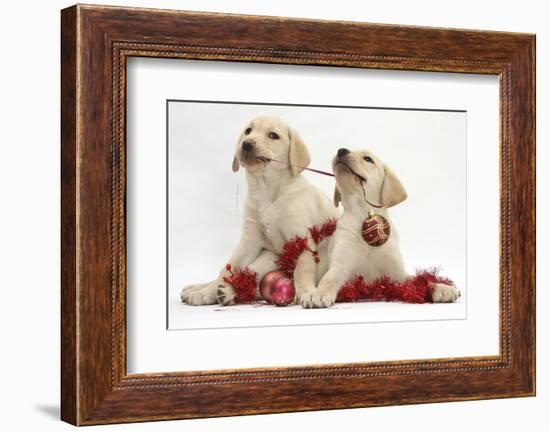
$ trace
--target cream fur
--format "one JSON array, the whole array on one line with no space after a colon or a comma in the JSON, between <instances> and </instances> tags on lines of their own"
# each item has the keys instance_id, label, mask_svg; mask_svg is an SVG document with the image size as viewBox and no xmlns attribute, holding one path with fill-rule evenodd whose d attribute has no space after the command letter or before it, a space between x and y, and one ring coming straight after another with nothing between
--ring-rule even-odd
<instances>
[{"instance_id":1,"label":"cream fur","mask_svg":"<svg viewBox=\"0 0 550 431\"><path fill-rule=\"evenodd\" d=\"M385 275L401 282L410 276L405 269L399 246L399 236L396 228L391 221L387 208L398 204L405 200L407 196L405 189L395 174L371 152L366 150L351 152L339 161L337 156L333 161L333 166L336 182L334 201L336 205L341 201L344 208L343 214L338 221L336 232L330 240L328 246L328 269L317 286L301 295L300 302L304 308L318 308L329 307L334 304L340 287L353 276L362 275L369 281ZM368 246L361 234L362 224L371 209L386 218L390 224L391 234L386 243L378 247ZM443 284L433 284L433 302L455 302L459 294L455 287ZM351 170L367 180L364 185L369 202L376 205L383 204L384 208L372 208L365 200L360 180ZM366 161L364 157L370 157L371 161Z\"/></svg>"},{"instance_id":2,"label":"cream fur","mask_svg":"<svg viewBox=\"0 0 550 431\"><path fill-rule=\"evenodd\" d=\"M303 236L308 234L308 227L321 223L332 217L336 217L338 212L329 199L299 173L311 162L308 150L298 133L277 117L258 117L251 121L243 130L238 140L232 165L233 171L238 171L242 166L246 171L248 191L244 207L244 218L240 240L227 262L238 268L248 267L258 273L258 281L268 271L275 269L274 261L287 240L297 235ZM183 302L193 305L204 305L219 302L225 305L234 303L235 291L222 279L227 273L224 267L213 282L191 285L183 288L180 295ZM315 264L310 253L303 253L298 262L294 277L298 299L302 293L314 288L320 277L326 270L326 250L321 248L320 253L325 266ZM242 149L245 141L254 142L253 150L247 153ZM278 160L284 163L261 161L262 157ZM277 135L279 139L273 139L272 132Z\"/></svg>"}]
</instances>

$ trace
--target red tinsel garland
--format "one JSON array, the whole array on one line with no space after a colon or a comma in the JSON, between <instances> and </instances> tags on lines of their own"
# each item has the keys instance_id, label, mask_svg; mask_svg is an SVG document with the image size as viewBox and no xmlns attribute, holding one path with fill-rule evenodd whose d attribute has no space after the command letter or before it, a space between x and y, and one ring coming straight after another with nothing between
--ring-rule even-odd
<instances>
[{"instance_id":1,"label":"red tinsel garland","mask_svg":"<svg viewBox=\"0 0 550 431\"><path fill-rule=\"evenodd\" d=\"M234 299L235 303L247 303L254 302L256 297L256 290L258 283L256 279L257 273L247 268L243 269L237 269L233 273L231 264L226 264L226 270L231 274L222 279L234 288L236 295ZM274 262L278 267L292 281L297 260L304 250L311 252L317 264L319 261L318 252L309 246L307 237L299 237L297 236L287 241L283 247L283 254ZM309 228L310 235L316 245L326 238L332 235L336 229L336 219L330 219L321 225Z\"/></svg>"},{"instance_id":2,"label":"red tinsel garland","mask_svg":"<svg viewBox=\"0 0 550 431\"><path fill-rule=\"evenodd\" d=\"M366 282L362 276L358 276L344 284L339 291L337 297L336 302L376 301L415 303L419 304L433 302L432 297L432 289L429 283L442 283L452 285L452 281L438 275L438 269L434 269L418 271L416 275L402 282L397 282L386 276L371 282Z\"/></svg>"},{"instance_id":3,"label":"red tinsel garland","mask_svg":"<svg viewBox=\"0 0 550 431\"><path fill-rule=\"evenodd\" d=\"M452 281L439 275L437 269L433 268L428 270L418 270L416 275L402 282L398 282L386 276L367 283L362 276L358 276L345 283L338 292L336 302L347 302L374 301L415 303L419 304L432 302L432 289L429 283L440 283L452 285ZM248 268L232 270L232 266L227 263L226 268L231 274L222 279L234 288L236 295L234 301L238 304L255 302L258 282L256 273ZM295 266L299 257L306 249L313 254L315 262L319 262L318 252L309 246L307 237L300 237L296 236L285 243L281 255L275 262L277 266L288 278L293 279ZM314 226L308 230L313 240L316 245L334 233L336 228L336 220L332 219L319 226Z\"/></svg>"},{"instance_id":4,"label":"red tinsel garland","mask_svg":"<svg viewBox=\"0 0 550 431\"><path fill-rule=\"evenodd\" d=\"M223 277L223 280L234 288L236 295L234 299L235 303L248 303L255 302L256 298L257 280L256 282L257 273L247 268L243 269L237 269L233 273L231 264L227 264L225 268L231 275Z\"/></svg>"},{"instance_id":5,"label":"red tinsel garland","mask_svg":"<svg viewBox=\"0 0 550 431\"><path fill-rule=\"evenodd\" d=\"M288 278L293 279L295 267L298 259L305 249L311 252L316 263L319 263L319 259L318 252L309 246L307 237L301 237L297 236L290 239L284 244L281 256L274 262L277 266ZM328 221L319 226L314 226L308 229L315 244L317 245L326 238L331 236L336 230L336 219L329 219Z\"/></svg>"},{"instance_id":6,"label":"red tinsel garland","mask_svg":"<svg viewBox=\"0 0 550 431\"><path fill-rule=\"evenodd\" d=\"M333 235L336 229L336 219L332 218L327 221L320 226L314 226L308 229L315 244L319 244L324 239Z\"/></svg>"}]
</instances>

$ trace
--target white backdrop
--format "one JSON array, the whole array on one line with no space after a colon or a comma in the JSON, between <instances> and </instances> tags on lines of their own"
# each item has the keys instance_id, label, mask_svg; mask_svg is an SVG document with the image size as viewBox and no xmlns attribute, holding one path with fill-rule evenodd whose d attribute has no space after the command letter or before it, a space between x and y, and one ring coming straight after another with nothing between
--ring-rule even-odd
<instances>
[{"instance_id":1,"label":"white backdrop","mask_svg":"<svg viewBox=\"0 0 550 431\"><path fill-rule=\"evenodd\" d=\"M493 355L498 353L498 235L499 146L498 141L498 81L492 76L395 71L382 71L341 68L205 62L184 60L135 58L128 60L127 93L127 258L127 332L128 372L142 372L274 366L448 357ZM190 331L166 331L165 283L166 279L166 111L166 100L183 98L262 101L357 106L361 105L464 110L468 111L467 144L468 190L467 236L460 235L463 222L454 227L432 222L439 230L436 242L458 232L453 244L445 244L447 262L459 284L465 267L451 250L467 245L467 280L462 286L475 285L460 303L430 305L365 303L339 305L330 309L304 310L297 307L212 306L209 315L207 309L182 305L175 294L171 296L171 327L194 328ZM412 195L423 203L416 208L412 199L392 209L392 214L402 214L396 224L405 235L418 234L416 209L439 204L421 193L428 186L400 153L389 148L396 145L413 160L427 169L431 183L447 176L436 164L413 155L415 147L405 147L416 129L420 136L414 142L437 153L439 161L452 172L442 186L455 184L454 194L464 197L464 147L464 117L439 129L429 119L416 116L415 123L391 132L386 120L370 126L370 134L381 140L375 144L382 154L388 153L389 163L397 172L403 171L413 186ZM220 217L211 229L218 229L212 240L224 235L229 219L222 211L211 211L196 181L189 178L178 187L178 192L198 188L194 201L198 211L207 205L208 217ZM464 200L459 198L456 205L443 189L431 185L430 191L446 203L437 209L456 222L450 211L464 211ZM417 253L430 265L443 258L433 248L428 247ZM228 141L225 158L231 160L231 150L241 124L228 139L223 133L216 139ZM228 184L233 178L226 160L220 170L226 172ZM331 143L318 135L319 147L332 148ZM418 250L423 246L413 238L406 247ZM216 154L220 143L212 140L209 153ZM370 344L355 343L351 340L369 338ZM351 140L362 141L357 132L350 132ZM213 127L202 127L206 135L214 134ZM460 181L454 178L453 156ZM315 158L327 157L326 151L320 151ZM232 199L221 210L234 207ZM219 159L212 155L209 167ZM259 322L270 327L254 328ZM327 323L349 323L346 327ZM339 121L343 122L346 116L339 113ZM424 133L428 142L420 142ZM192 223L204 220L198 216ZM466 300L468 315L464 318Z\"/></svg>"},{"instance_id":2,"label":"white backdrop","mask_svg":"<svg viewBox=\"0 0 550 431\"><path fill-rule=\"evenodd\" d=\"M0 216L0 284L3 288L1 322L4 349L0 364L4 370L0 394L5 406L0 422L5 429L70 430L74 428L59 421L59 66L59 9L71 5L70 1L56 0L11 2L4 4L0 29L1 40L18 42L3 44L4 61L0 70L1 107L4 120L0 129L2 152L0 159L0 179L4 208ZM255 2L242 0L102 0L102 4L110 4L318 18L510 31L537 32L537 112L542 121L537 125L538 147L538 221L548 219L550 189L541 185L550 183L550 170L541 168L550 164L549 135L550 127L544 119L550 117L550 70L548 60L550 33L546 3L534 0L516 1L492 1L464 0L457 4L431 0L380 2L359 2L352 0L313 3L309 1L283 0ZM535 429L542 429L550 420L549 410L550 376L547 364L550 359L548 273L544 264L549 257L550 230L539 221L537 240L539 266L537 272L538 369L536 398L509 399L331 411L106 426L97 426L98 430L238 430L313 428L319 430L346 429L421 429L425 431L460 431L488 426L504 431L517 431L529 423Z\"/></svg>"},{"instance_id":3,"label":"white backdrop","mask_svg":"<svg viewBox=\"0 0 550 431\"><path fill-rule=\"evenodd\" d=\"M168 266L169 294L169 329L253 326L341 322L396 321L466 318L466 111L456 112L293 106L274 106L242 104L199 103L171 101L168 108L169 188ZM226 262L239 238L246 187L244 169L234 174L231 167L237 137L247 122L258 115L276 115L298 130L309 149L312 160L311 166L331 172L331 161L338 148L360 149L369 148L396 172L408 191L409 199L389 212L399 233L404 259L410 274L418 268L441 267L442 273L452 279L463 293L458 304L428 306L375 304L337 306L328 312L305 310L298 306L285 310L274 307L241 306L236 308L207 307L192 307L181 304L178 293L184 285L212 280ZM305 171L304 176L332 199L334 179ZM496 86L496 79L475 77L479 81ZM382 74L376 74L371 80L376 80ZM286 97L294 100L291 91ZM334 309L347 310L338 313Z\"/></svg>"}]
</instances>

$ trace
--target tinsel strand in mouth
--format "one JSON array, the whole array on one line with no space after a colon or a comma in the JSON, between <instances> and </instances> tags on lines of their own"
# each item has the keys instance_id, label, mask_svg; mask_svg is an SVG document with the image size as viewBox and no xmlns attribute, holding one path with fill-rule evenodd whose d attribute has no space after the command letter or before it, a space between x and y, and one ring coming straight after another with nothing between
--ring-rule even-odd
<instances>
[{"instance_id":1,"label":"tinsel strand in mouth","mask_svg":"<svg viewBox=\"0 0 550 431\"><path fill-rule=\"evenodd\" d=\"M293 165L285 163L281 161L263 156L261 156L256 159L262 162L266 162L270 161L282 164L289 166L294 166L301 169L320 174L328 176L334 177L334 174L322 170L311 168L306 167L298 165ZM375 208L382 208L383 205L374 204L368 200L364 186L365 182L364 178L357 174L352 170L348 167L352 173L356 176L360 184L362 189L365 202L371 206Z\"/></svg>"},{"instance_id":2,"label":"tinsel strand in mouth","mask_svg":"<svg viewBox=\"0 0 550 431\"><path fill-rule=\"evenodd\" d=\"M289 166L294 166L300 169L306 170L312 172L328 176L334 177L334 174L333 174L329 172L316 169L312 168L310 168L298 165L290 165L278 160L266 157L258 157L257 159L261 161L271 161L275 162Z\"/></svg>"}]
</instances>

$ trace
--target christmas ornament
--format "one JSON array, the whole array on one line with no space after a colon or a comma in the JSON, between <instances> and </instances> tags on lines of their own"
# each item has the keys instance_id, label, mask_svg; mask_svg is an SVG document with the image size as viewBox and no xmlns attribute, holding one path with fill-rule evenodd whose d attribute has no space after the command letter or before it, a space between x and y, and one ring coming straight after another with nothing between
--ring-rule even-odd
<instances>
[{"instance_id":1,"label":"christmas ornament","mask_svg":"<svg viewBox=\"0 0 550 431\"><path fill-rule=\"evenodd\" d=\"M368 216L364 221L362 227L362 235L365 241L371 246L377 247L383 245L388 239L390 235L390 225L388 221L382 216L378 214L375 214L371 211Z\"/></svg>"},{"instance_id":2,"label":"christmas ornament","mask_svg":"<svg viewBox=\"0 0 550 431\"><path fill-rule=\"evenodd\" d=\"M275 280L271 288L270 295L272 303L278 306L285 306L290 304L294 301L295 295L295 288L292 280L288 278L284 277L280 277Z\"/></svg>"},{"instance_id":3,"label":"christmas ornament","mask_svg":"<svg viewBox=\"0 0 550 431\"><path fill-rule=\"evenodd\" d=\"M275 270L267 273L263 276L260 285L260 293L262 298L269 303L271 303L271 290L274 282L280 278L285 277L284 273L280 271Z\"/></svg>"}]
</instances>

